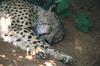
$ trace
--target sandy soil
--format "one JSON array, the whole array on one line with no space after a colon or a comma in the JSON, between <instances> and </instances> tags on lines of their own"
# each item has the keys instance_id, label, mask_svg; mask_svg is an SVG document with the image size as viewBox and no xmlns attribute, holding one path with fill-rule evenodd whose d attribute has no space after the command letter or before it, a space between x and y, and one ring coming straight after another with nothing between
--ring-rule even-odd
<instances>
[{"instance_id":1,"label":"sandy soil","mask_svg":"<svg viewBox=\"0 0 100 66\"><path fill-rule=\"evenodd\" d=\"M55 48L66 53L66 54L70 55L74 58L74 62L72 66L100 66L100 21L99 23L100 19L100 9L99 5L100 1L98 0L89 0L87 3L86 0L84 0L82 3L81 0L76 0L72 2L72 9L73 15L68 17L68 19L67 17L64 26L65 24L65 36L63 41L59 43L54 45L54 49ZM24 58L26 54L26 52L21 50L20 49L13 46L12 45L2 41L1 39L0 42L0 66L42 66L44 65L40 65L45 63L45 65L43 66L47 66L46 65L48 62L54 64L54 66L66 66L64 65L59 62L55 60L56 61L50 60L45 60L41 61L43 60L38 61L34 60L29 60ZM80 11L78 10L88 11L92 18L92 21L94 25L93 31L88 33L84 33L80 31L75 27L74 22L74 17L77 11Z\"/></svg>"}]
</instances>

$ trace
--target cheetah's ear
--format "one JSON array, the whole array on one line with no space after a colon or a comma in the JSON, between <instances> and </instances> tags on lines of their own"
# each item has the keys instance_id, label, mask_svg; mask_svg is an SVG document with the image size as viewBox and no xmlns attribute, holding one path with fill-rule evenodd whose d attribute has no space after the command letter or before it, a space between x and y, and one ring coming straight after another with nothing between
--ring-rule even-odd
<instances>
[{"instance_id":1,"label":"cheetah's ear","mask_svg":"<svg viewBox=\"0 0 100 66\"><path fill-rule=\"evenodd\" d=\"M55 6L56 8L56 5L52 5L52 7L51 5L48 11L48 14L51 13L52 10Z\"/></svg>"}]
</instances>

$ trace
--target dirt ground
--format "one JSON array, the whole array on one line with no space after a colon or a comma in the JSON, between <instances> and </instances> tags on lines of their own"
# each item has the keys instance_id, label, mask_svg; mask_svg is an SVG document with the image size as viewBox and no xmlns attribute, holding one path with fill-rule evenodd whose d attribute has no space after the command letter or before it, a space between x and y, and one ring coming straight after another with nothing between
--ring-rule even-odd
<instances>
[{"instance_id":1,"label":"dirt ground","mask_svg":"<svg viewBox=\"0 0 100 66\"><path fill-rule=\"evenodd\" d=\"M82 0L73 0L72 3L72 9L73 15L68 17L68 19L67 17L64 26L65 24L65 35L64 40L59 43L54 45L54 49L55 48L66 53L66 54L71 55L74 59L74 64L73 62L72 66L100 66L100 12L99 14L100 10L100 1L98 0L87 0L89 1L85 0L84 1ZM59 62L51 60L44 60L42 63L41 61L29 60L25 59L24 57L26 54L26 52L21 50L20 49L13 46L12 45L2 41L1 39L0 42L0 66L43 66L43 65L41 64L45 63L45 65L44 66L51 66L53 65L47 65L48 63L49 62L53 64L54 64L54 66L66 66L64 65L63 65ZM92 21L94 25L94 27L92 31L88 33L84 33L80 31L75 27L74 22L74 17L77 11L78 12L80 10L87 11L91 15Z\"/></svg>"}]
</instances>

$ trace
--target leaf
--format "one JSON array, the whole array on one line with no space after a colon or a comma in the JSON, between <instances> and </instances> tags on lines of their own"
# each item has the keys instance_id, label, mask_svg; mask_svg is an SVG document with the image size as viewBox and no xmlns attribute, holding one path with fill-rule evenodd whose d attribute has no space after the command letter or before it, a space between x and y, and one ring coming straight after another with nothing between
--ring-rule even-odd
<instances>
[{"instance_id":1,"label":"leaf","mask_svg":"<svg viewBox=\"0 0 100 66\"><path fill-rule=\"evenodd\" d=\"M64 10L68 8L69 8L70 2L69 0L60 0L59 2L58 0L57 12L58 13L60 13Z\"/></svg>"},{"instance_id":2,"label":"leaf","mask_svg":"<svg viewBox=\"0 0 100 66\"><path fill-rule=\"evenodd\" d=\"M70 9L66 9L62 11L62 13L58 14L65 18L66 17L70 15L71 14Z\"/></svg>"},{"instance_id":3,"label":"leaf","mask_svg":"<svg viewBox=\"0 0 100 66\"><path fill-rule=\"evenodd\" d=\"M75 23L78 28L82 31L85 32L90 32L92 29L93 25L91 21L90 16L85 12L79 12L75 19Z\"/></svg>"}]
</instances>

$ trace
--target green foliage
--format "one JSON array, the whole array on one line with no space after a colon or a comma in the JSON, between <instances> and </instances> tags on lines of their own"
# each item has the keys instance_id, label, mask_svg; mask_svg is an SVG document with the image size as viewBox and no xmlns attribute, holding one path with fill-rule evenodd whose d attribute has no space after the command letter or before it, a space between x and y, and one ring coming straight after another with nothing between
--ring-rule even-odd
<instances>
[{"instance_id":1,"label":"green foliage","mask_svg":"<svg viewBox=\"0 0 100 66\"><path fill-rule=\"evenodd\" d=\"M69 8L70 4L70 0L57 0L56 3L58 4L57 7L57 14L62 15L64 17L68 16L70 13L70 9Z\"/></svg>"},{"instance_id":2,"label":"green foliage","mask_svg":"<svg viewBox=\"0 0 100 66\"><path fill-rule=\"evenodd\" d=\"M57 13L58 15L63 17L64 18L65 18L70 15L71 15L70 9L64 9L61 13Z\"/></svg>"},{"instance_id":3,"label":"green foliage","mask_svg":"<svg viewBox=\"0 0 100 66\"><path fill-rule=\"evenodd\" d=\"M60 13L64 10L68 8L69 8L69 4L70 4L69 0L57 0L58 5L57 8L57 12Z\"/></svg>"},{"instance_id":4,"label":"green foliage","mask_svg":"<svg viewBox=\"0 0 100 66\"><path fill-rule=\"evenodd\" d=\"M75 19L75 23L78 28L82 31L85 32L90 32L92 29L93 25L91 21L90 16L85 12L79 12Z\"/></svg>"}]
</instances>

